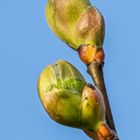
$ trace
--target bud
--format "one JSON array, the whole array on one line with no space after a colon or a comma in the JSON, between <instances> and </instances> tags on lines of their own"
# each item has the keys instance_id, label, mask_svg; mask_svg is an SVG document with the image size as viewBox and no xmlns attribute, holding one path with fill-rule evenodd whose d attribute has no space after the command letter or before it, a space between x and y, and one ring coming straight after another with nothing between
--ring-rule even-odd
<instances>
[{"instance_id":1,"label":"bud","mask_svg":"<svg viewBox=\"0 0 140 140\"><path fill-rule=\"evenodd\" d=\"M88 44L95 45L97 48L102 47L104 38L104 20L100 12L94 7L92 7L89 1L90 0L48 0L47 6L46 9L46 15L48 23L53 32L62 40L72 48L76 50L81 44Z\"/></svg>"},{"instance_id":2,"label":"bud","mask_svg":"<svg viewBox=\"0 0 140 140\"><path fill-rule=\"evenodd\" d=\"M89 7L81 16L78 21L76 27L76 38L75 38L77 41L77 45L79 45L78 47L82 44L86 44L95 45L96 48L99 48L103 46L104 36L105 28L103 16L101 14L95 7Z\"/></svg>"},{"instance_id":3,"label":"bud","mask_svg":"<svg viewBox=\"0 0 140 140\"><path fill-rule=\"evenodd\" d=\"M69 63L65 61L60 60L55 63L57 64L47 66L40 75L38 83L38 90L40 99L45 109L48 113L51 118L57 122L66 125L74 127L81 127L80 119L79 114L80 116L80 110L81 94L86 83L83 77L79 71L73 66Z\"/></svg>"},{"instance_id":4,"label":"bud","mask_svg":"<svg viewBox=\"0 0 140 140\"><path fill-rule=\"evenodd\" d=\"M81 74L74 66L69 63L65 61L59 60L54 65L50 65L45 68L40 75L38 82L38 91L40 99L45 109L53 120L61 124L72 127L78 128L84 130L87 134L89 136L93 138L97 137L101 137L108 136L109 129L107 130L103 127L105 123L105 111L104 102L102 96L98 90L93 86L89 84L88 83L87 85L85 80Z\"/></svg>"},{"instance_id":5,"label":"bud","mask_svg":"<svg viewBox=\"0 0 140 140\"><path fill-rule=\"evenodd\" d=\"M81 108L81 117L82 123L84 127L84 129L88 131L97 132L100 125L100 124L105 122L105 109L104 102L102 96L99 91L95 87L91 85L88 85L84 87L82 95Z\"/></svg>"},{"instance_id":6,"label":"bud","mask_svg":"<svg viewBox=\"0 0 140 140\"><path fill-rule=\"evenodd\" d=\"M112 139L116 138L116 134L110 129L106 123L105 116L105 107L102 95L101 94L98 89L90 84L89 84L85 86L83 90L81 104L81 120L82 126L86 134L93 139L98 140L114 140Z\"/></svg>"}]
</instances>

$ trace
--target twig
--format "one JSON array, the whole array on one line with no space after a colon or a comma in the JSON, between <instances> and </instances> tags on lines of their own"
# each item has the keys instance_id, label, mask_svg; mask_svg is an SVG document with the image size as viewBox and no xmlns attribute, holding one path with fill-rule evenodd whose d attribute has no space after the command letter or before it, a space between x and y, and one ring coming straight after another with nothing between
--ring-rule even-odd
<instances>
[{"instance_id":1,"label":"twig","mask_svg":"<svg viewBox=\"0 0 140 140\"><path fill-rule=\"evenodd\" d=\"M101 92L103 96L106 108L106 115L107 123L112 130L115 131L116 135L117 133L114 122L112 115L112 114L108 98L106 89L104 80L103 69L103 63L101 63L97 61L93 61L88 67L88 72L92 78L94 82L94 83L96 86ZM119 140L118 138L114 140Z\"/></svg>"}]
</instances>

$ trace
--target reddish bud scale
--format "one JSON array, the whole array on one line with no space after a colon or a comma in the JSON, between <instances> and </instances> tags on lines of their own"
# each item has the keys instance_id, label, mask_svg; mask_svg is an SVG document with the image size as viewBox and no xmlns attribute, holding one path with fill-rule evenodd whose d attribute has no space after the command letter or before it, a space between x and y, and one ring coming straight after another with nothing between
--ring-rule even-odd
<instances>
[{"instance_id":1,"label":"reddish bud scale","mask_svg":"<svg viewBox=\"0 0 140 140\"><path fill-rule=\"evenodd\" d=\"M110 129L106 123L101 123L96 133L92 131L85 130L85 133L91 138L95 140L116 140L117 136L116 138L116 133L115 133Z\"/></svg>"},{"instance_id":2,"label":"reddish bud scale","mask_svg":"<svg viewBox=\"0 0 140 140\"><path fill-rule=\"evenodd\" d=\"M98 130L97 134L99 138L99 140L112 140L112 139L114 136L112 132L109 127L105 124L103 124L105 123L101 124Z\"/></svg>"},{"instance_id":3,"label":"reddish bud scale","mask_svg":"<svg viewBox=\"0 0 140 140\"><path fill-rule=\"evenodd\" d=\"M91 62L96 61L103 63L104 61L105 55L103 49L104 48L96 48L96 46L92 45L83 45L78 48L78 53L81 60L87 65L89 65Z\"/></svg>"},{"instance_id":4,"label":"reddish bud scale","mask_svg":"<svg viewBox=\"0 0 140 140\"><path fill-rule=\"evenodd\" d=\"M98 61L102 63L104 63L105 56L103 48L99 48L97 51L96 55L95 53L94 61Z\"/></svg>"}]
</instances>

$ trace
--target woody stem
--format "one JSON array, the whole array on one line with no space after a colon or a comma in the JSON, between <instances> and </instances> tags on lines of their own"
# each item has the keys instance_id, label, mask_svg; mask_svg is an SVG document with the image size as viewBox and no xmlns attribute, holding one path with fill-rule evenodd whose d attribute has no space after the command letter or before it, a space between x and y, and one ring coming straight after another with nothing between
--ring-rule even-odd
<instances>
[{"instance_id":1,"label":"woody stem","mask_svg":"<svg viewBox=\"0 0 140 140\"><path fill-rule=\"evenodd\" d=\"M110 129L114 130L116 133L117 134L113 118L110 106L109 101L107 94L107 92L104 80L103 69L103 63L101 63L97 61L93 61L88 67L88 72L92 78L94 82L94 83L98 89L99 89L103 96L105 104L106 110L106 116L107 124L109 125Z\"/></svg>"}]
</instances>

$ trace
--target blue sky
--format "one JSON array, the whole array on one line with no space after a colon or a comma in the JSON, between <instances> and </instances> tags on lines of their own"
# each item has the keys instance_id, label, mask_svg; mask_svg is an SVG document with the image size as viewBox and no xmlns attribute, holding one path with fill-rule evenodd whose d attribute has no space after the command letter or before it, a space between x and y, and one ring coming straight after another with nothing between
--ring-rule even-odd
<instances>
[{"instance_id":1,"label":"blue sky","mask_svg":"<svg viewBox=\"0 0 140 140\"><path fill-rule=\"evenodd\" d=\"M39 100L37 93L37 79L40 73L46 65L54 62L59 59L63 59L69 61L79 69L85 77L88 82L91 82L91 79L86 72L86 67L80 60L77 55L77 53L69 48L54 35L50 30L45 19L45 10L46 0L39 1L35 0L33 1L25 0L21 1L17 0L1 0L0 3L0 139L3 140L61 140L90 140L82 131L62 126L52 121L44 110ZM140 7L139 9L140 1L138 0L120 0L114 1L110 0L106 1L99 0L95 1L91 0L102 13L104 16L106 24L106 36L104 44L104 48L106 55L105 65L104 67L105 79L111 106L117 130L121 140L134 140L139 138L140 112L140 73L140 53L139 55L140 47L139 43L140 39Z\"/></svg>"}]
</instances>

